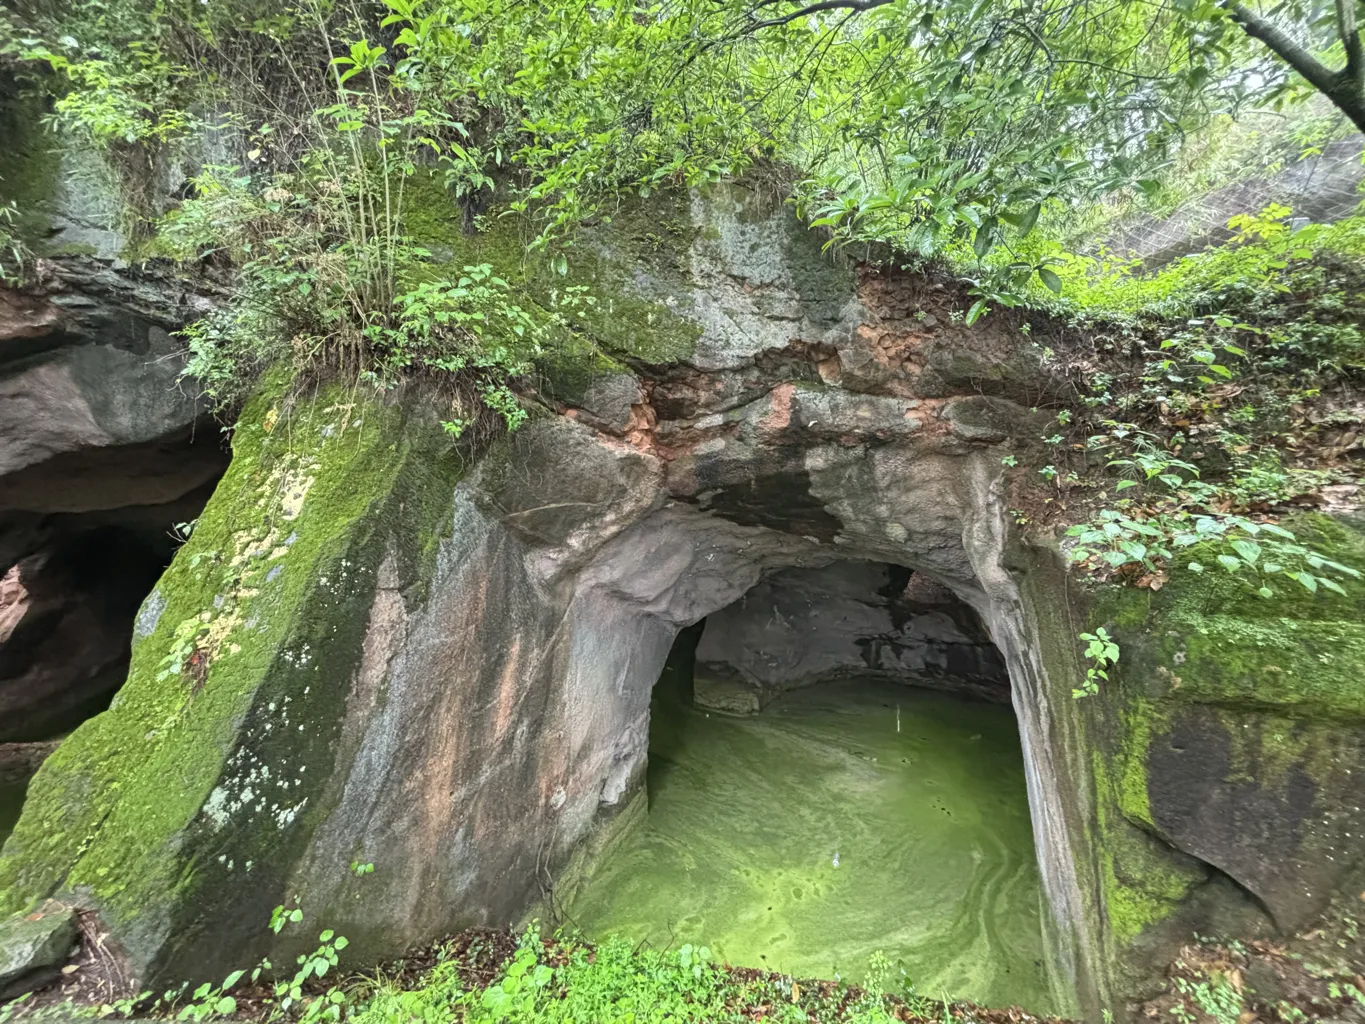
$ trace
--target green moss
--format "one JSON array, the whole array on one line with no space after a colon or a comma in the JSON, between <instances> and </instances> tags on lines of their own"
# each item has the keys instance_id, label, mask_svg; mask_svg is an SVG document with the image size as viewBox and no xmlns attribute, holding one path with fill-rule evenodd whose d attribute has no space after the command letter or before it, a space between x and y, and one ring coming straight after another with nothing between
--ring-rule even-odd
<instances>
[{"instance_id":1,"label":"green moss","mask_svg":"<svg viewBox=\"0 0 1365 1024\"><path fill-rule=\"evenodd\" d=\"M402 227L418 244L431 251L436 277L451 274L468 265L490 264L497 274L510 282L521 282L534 275L544 258L532 252L529 247L535 235L523 218L492 215L484 219L484 230L467 230L465 214L453 195L444 186L438 173L419 173L404 179Z\"/></svg>"},{"instance_id":2,"label":"green moss","mask_svg":"<svg viewBox=\"0 0 1365 1024\"><path fill-rule=\"evenodd\" d=\"M1287 578L1275 579L1276 596L1267 600L1233 577L1214 569L1201 575L1179 570L1159 593L1112 587L1102 590L1095 618L1116 628L1123 653L1120 669L1139 682L1145 692L1184 701L1222 705L1244 711L1253 708L1315 718L1358 721L1365 718L1365 622L1359 610L1365 605L1365 583L1349 584L1347 598L1322 590L1312 594ZM1288 523L1302 542L1340 562L1365 567L1365 536L1355 529L1321 515L1297 517Z\"/></svg>"},{"instance_id":3,"label":"green moss","mask_svg":"<svg viewBox=\"0 0 1365 1024\"><path fill-rule=\"evenodd\" d=\"M673 311L687 299L681 286L688 272L688 249L693 237L685 193L669 193L623 205L583 232L566 254L567 273L558 273L546 251L530 249L536 235L527 218L490 213L481 219L482 231L466 231L464 214L435 173L406 179L404 202L404 229L435 256L432 276L456 275L463 266L486 263L514 286L522 302L538 306L543 317L562 316L567 326L552 339L537 364L544 390L570 405L578 402L596 378L624 371L627 361L655 365L686 360L693 352L702 327ZM573 302L566 301L576 287L586 291ZM679 283L670 288L660 283L665 279Z\"/></svg>"},{"instance_id":4,"label":"green moss","mask_svg":"<svg viewBox=\"0 0 1365 1024\"><path fill-rule=\"evenodd\" d=\"M1150 822L1145 763L1146 737L1151 724L1146 707L1132 717L1140 723L1113 771L1101 751L1094 752L1092 765L1096 786L1096 822L1099 833L1098 848L1104 909L1112 938L1120 949L1132 943L1142 932L1171 916L1203 875L1196 870L1174 861L1155 839L1129 822L1136 821Z\"/></svg>"},{"instance_id":5,"label":"green moss","mask_svg":"<svg viewBox=\"0 0 1365 1024\"><path fill-rule=\"evenodd\" d=\"M542 385L545 391L569 405L577 405L582 402L594 382L612 374L629 372L625 365L605 354L579 333L566 332L566 337L547 352L537 365L542 378Z\"/></svg>"},{"instance_id":6,"label":"green moss","mask_svg":"<svg viewBox=\"0 0 1365 1024\"><path fill-rule=\"evenodd\" d=\"M12 75L0 73L0 136L6 140L0 150L0 203L14 201L19 213L16 233L30 246L39 245L49 233L51 218L46 212L53 198L60 171L60 155L55 146L55 141L42 126L43 103L39 96L23 92L19 83Z\"/></svg>"},{"instance_id":7,"label":"green moss","mask_svg":"<svg viewBox=\"0 0 1365 1024\"><path fill-rule=\"evenodd\" d=\"M1096 823L1102 887L1111 933L1120 951L1146 930L1172 914L1200 878L1196 871L1155 839L1147 769L1150 751L1179 718L1201 705L1226 733L1229 753L1228 780L1273 790L1303 770L1328 793L1349 785L1341 766L1354 761L1342 754L1343 723L1365 720L1365 629L1360 612L1365 600L1365 585L1354 585L1345 599L1322 591L1313 595L1288 579L1277 582L1277 597L1266 601L1230 575L1214 570L1202 575L1179 570L1161 591L1100 587L1088 626L1107 625L1117 637L1122 654L1096 706L1100 736L1092 767L1096 785ZM1287 522L1302 543L1344 563L1365 567L1365 536L1349 525L1315 514Z\"/></svg>"},{"instance_id":8,"label":"green moss","mask_svg":"<svg viewBox=\"0 0 1365 1024\"><path fill-rule=\"evenodd\" d=\"M237 889L221 884L225 873L254 870L261 901L277 900L292 851L305 835L294 823L317 812L348 680L358 660L378 562L399 517L433 520L437 501L423 496L404 509L415 488L404 479L420 473L448 498L454 475L442 467L438 426L411 424L402 409L330 387L287 412L286 382L275 374L244 412L234 437L233 461L188 541L140 612L129 677L110 710L85 723L50 757L34 780L21 819L0 856L0 910L12 911L55 892L88 892L137 957L154 952L172 919L202 926L202 907ZM430 538L413 546L408 559L417 572L434 557Z\"/></svg>"},{"instance_id":9,"label":"green moss","mask_svg":"<svg viewBox=\"0 0 1365 1024\"><path fill-rule=\"evenodd\" d=\"M1202 877L1196 873L1185 873L1172 869L1166 858L1146 844L1134 843L1122 856L1107 848L1101 852L1106 917L1112 937L1120 948L1129 945L1151 927L1172 916Z\"/></svg>"},{"instance_id":10,"label":"green moss","mask_svg":"<svg viewBox=\"0 0 1365 1024\"><path fill-rule=\"evenodd\" d=\"M687 193L665 192L647 199L625 201L583 236L571 252L565 285L584 285L596 301L572 313L571 323L605 354L618 359L656 365L685 361L692 355L703 328L677 311L691 307L689 287L691 247L696 233L692 225ZM540 287L552 287L556 282L541 280Z\"/></svg>"},{"instance_id":11,"label":"green moss","mask_svg":"<svg viewBox=\"0 0 1365 1024\"><path fill-rule=\"evenodd\" d=\"M1114 782L1114 795L1118 807L1127 819L1137 824L1149 827L1153 825L1149 797L1147 755L1154 733L1163 729L1166 717L1162 708L1149 699L1137 698L1128 703L1122 711L1124 731Z\"/></svg>"},{"instance_id":12,"label":"green moss","mask_svg":"<svg viewBox=\"0 0 1365 1024\"><path fill-rule=\"evenodd\" d=\"M1111 754L1096 749L1091 762L1095 785L1097 840L1104 908L1112 939L1121 949L1131 943L1147 929L1171 916L1202 875L1187 865L1175 861L1150 832L1155 828L1149 797L1148 754L1153 740L1167 730L1169 709L1161 703L1140 695L1127 695L1117 706L1117 737L1109 746Z\"/></svg>"}]
</instances>

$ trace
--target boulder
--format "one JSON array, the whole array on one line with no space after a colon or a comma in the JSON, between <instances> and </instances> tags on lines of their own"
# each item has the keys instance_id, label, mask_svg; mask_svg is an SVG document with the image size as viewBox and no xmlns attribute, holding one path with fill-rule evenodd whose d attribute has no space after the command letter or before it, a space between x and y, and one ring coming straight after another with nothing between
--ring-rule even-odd
<instances>
[{"instance_id":1,"label":"boulder","mask_svg":"<svg viewBox=\"0 0 1365 1024\"><path fill-rule=\"evenodd\" d=\"M32 283L22 290L0 288L0 742L41 740L62 733L105 708L126 675L132 617L175 550L177 524L193 522L227 463L218 425L209 423L194 381L180 380L186 353L170 333L209 305L164 272L133 270L112 257L67 254L38 263Z\"/></svg>"},{"instance_id":2,"label":"boulder","mask_svg":"<svg viewBox=\"0 0 1365 1024\"><path fill-rule=\"evenodd\" d=\"M76 913L70 907L48 900L32 913L11 916L0 921L0 1000L13 998L42 986L58 977L76 942L77 930Z\"/></svg>"},{"instance_id":3,"label":"boulder","mask_svg":"<svg viewBox=\"0 0 1365 1024\"><path fill-rule=\"evenodd\" d=\"M1274 601L1264 600L1223 575L1200 581L1193 573L1175 577L1159 592L1116 587L1104 592L1087 625L1108 627L1123 651L1112 689L1095 713L1099 721L1095 766L1104 860L1102 868L1109 927L1120 944L1139 942L1149 952L1190 931L1230 930L1296 932L1311 924L1341 891L1358 892L1365 867L1364 821L1359 780L1365 773L1365 631L1353 601L1285 586ZM1300 540L1344 564L1365 565L1365 532L1351 522L1314 514L1287 520Z\"/></svg>"},{"instance_id":4,"label":"boulder","mask_svg":"<svg viewBox=\"0 0 1365 1024\"><path fill-rule=\"evenodd\" d=\"M756 714L762 707L761 690L733 674L702 666L693 673L693 700L696 706L721 713L740 716Z\"/></svg>"}]
</instances>

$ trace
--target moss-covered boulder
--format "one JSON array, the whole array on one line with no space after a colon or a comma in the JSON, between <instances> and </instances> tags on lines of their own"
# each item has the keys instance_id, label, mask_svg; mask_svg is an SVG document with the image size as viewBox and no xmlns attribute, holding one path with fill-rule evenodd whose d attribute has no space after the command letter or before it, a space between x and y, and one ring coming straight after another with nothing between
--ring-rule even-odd
<instances>
[{"instance_id":1,"label":"moss-covered boulder","mask_svg":"<svg viewBox=\"0 0 1365 1024\"><path fill-rule=\"evenodd\" d=\"M1093 763L1097 801L1097 840L1109 932L1117 949L1152 943L1160 933L1270 927L1289 933L1313 921L1338 891L1356 884L1365 865L1361 780L1365 778L1365 633L1358 587L1348 597L1308 592L1286 578L1269 600L1222 571L1203 574L1180 572L1161 590L1105 589L1092 615L1097 624L1107 623L1123 648L1116 683L1098 698ZM1290 521L1301 541L1348 565L1365 566L1365 532L1352 522L1314 515Z\"/></svg>"},{"instance_id":2,"label":"moss-covered boulder","mask_svg":"<svg viewBox=\"0 0 1365 1024\"><path fill-rule=\"evenodd\" d=\"M77 730L44 765L32 784L22 818L0 854L0 902L8 913L57 892L101 911L139 973L216 971L223 952L259 948L272 907L286 900L289 873L317 823L326 817L325 786L352 672L360 660L379 563L388 551L403 587L419 587L435 546L434 509L445 507L459 469L436 422L337 388L291 403L278 380L246 409L236 431L232 464L188 541L139 613L130 675L112 707Z\"/></svg>"}]
</instances>

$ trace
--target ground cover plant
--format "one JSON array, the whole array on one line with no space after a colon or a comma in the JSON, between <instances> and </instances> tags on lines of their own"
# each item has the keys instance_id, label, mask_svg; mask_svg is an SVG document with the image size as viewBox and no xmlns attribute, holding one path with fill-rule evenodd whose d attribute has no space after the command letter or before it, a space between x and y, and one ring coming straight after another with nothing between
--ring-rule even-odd
<instances>
[{"instance_id":1,"label":"ground cover plant","mask_svg":"<svg viewBox=\"0 0 1365 1024\"><path fill-rule=\"evenodd\" d=\"M218 985L185 986L154 998L149 992L110 998L112 991L71 972L58 988L0 1006L0 1021L147 1020L278 1022L354 1021L358 1024L682 1024L740 1024L751 1021L806 1024L1046 1024L1057 1019L1037 1017L1017 1007L989 1008L918 990L900 967L875 954L860 985L829 979L809 979L722 963L706 947L648 948L617 937L593 944L563 933L547 936L534 924L522 932L475 928L369 972L355 973L345 966L345 938L324 930L314 953L301 955L293 972L263 968L233 972ZM1253 1013L1258 1019L1300 1024L1312 1019L1351 1019L1365 1003L1365 989L1356 971L1362 935L1359 911L1344 899L1314 928L1290 939L1241 941L1193 936L1168 967L1161 990L1132 1009L1140 1019L1187 1024L1235 1024ZM99 952L88 940L76 962L83 971L96 967ZM281 906L270 923L273 929L289 928L296 918Z\"/></svg>"},{"instance_id":2,"label":"ground cover plant","mask_svg":"<svg viewBox=\"0 0 1365 1024\"><path fill-rule=\"evenodd\" d=\"M546 937L535 923L522 932L476 928L369 973L355 974L339 964L349 943L331 931L320 933L318 950L301 956L292 975L264 963L249 971L234 971L220 983L100 1000L100 991L73 977L63 989L10 1003L0 1009L0 1021L142 1018L190 1021L354 1021L358 1024L590 1024L636 1024L647 1021L705 1024L762 1020L795 1024L889 1024L893 1022L1019 1024L1040 1019L1016 1009L992 1010L916 991L912 982L884 956L874 956L861 986L837 980L807 980L764 970L731 966L716 959L708 948L687 944L664 950L642 947L620 937L593 944L562 934ZM290 927L295 913L280 907L271 928Z\"/></svg>"}]
</instances>

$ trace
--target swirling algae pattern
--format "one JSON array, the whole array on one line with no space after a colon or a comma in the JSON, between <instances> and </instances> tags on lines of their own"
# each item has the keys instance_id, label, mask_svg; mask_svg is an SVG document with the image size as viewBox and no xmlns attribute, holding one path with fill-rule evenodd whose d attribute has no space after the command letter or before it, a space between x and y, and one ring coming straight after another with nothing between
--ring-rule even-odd
<instances>
[{"instance_id":1,"label":"swirling algae pattern","mask_svg":"<svg viewBox=\"0 0 1365 1024\"><path fill-rule=\"evenodd\" d=\"M693 708L663 693L656 697L651 738L648 815L609 855L577 894L568 913L590 938L619 934L660 947L704 942L729 962L803 976L861 979L874 952L883 951L923 995L967 998L989 1005L1019 1004L1036 1013L1050 1009L1040 926L1040 894L1016 723L1008 708L873 680L846 680L790 692L752 718L733 718Z\"/></svg>"}]
</instances>

